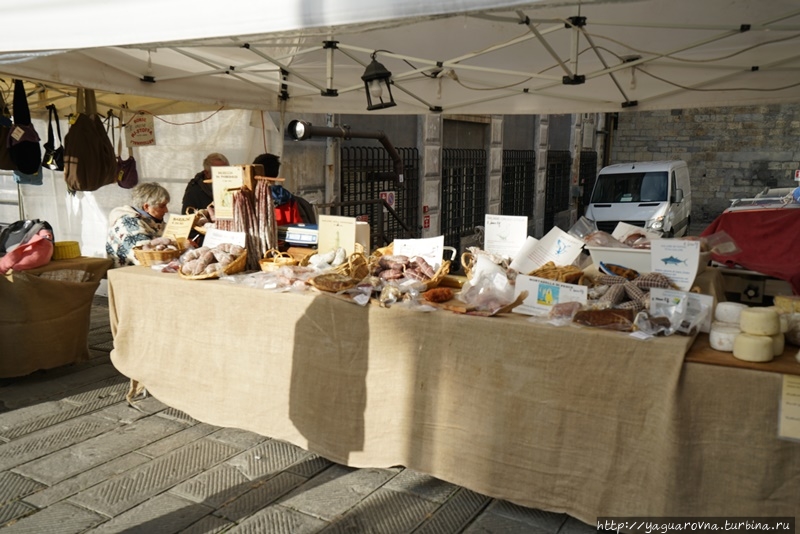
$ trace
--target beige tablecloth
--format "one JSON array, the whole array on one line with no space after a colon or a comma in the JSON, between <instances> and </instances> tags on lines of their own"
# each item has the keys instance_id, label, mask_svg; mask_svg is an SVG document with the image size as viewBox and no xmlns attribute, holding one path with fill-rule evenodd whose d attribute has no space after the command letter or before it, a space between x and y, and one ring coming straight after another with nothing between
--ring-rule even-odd
<instances>
[{"instance_id":1,"label":"beige tablecloth","mask_svg":"<svg viewBox=\"0 0 800 534\"><path fill-rule=\"evenodd\" d=\"M13 377L26 375L40 369L48 369L88 359L87 341L93 297L101 280L112 264L110 259L82 257L68 260L55 260L39 268L23 271L12 271L0 278L0 377Z\"/></svg>"},{"instance_id":2,"label":"beige tablecloth","mask_svg":"<svg viewBox=\"0 0 800 534\"><path fill-rule=\"evenodd\" d=\"M123 374L145 384L154 397L207 423L241 428L294 443L340 463L361 467L403 465L486 494L524 505L573 515L589 523L599 516L798 515L800 508L800 444L776 439L780 375L683 362L691 339L677 336L640 342L617 332L537 325L518 315L491 318L463 316L443 311L424 313L398 308L362 307L323 295L274 293L218 281L190 281L132 266L109 272L110 308L115 344L111 360Z\"/></svg>"}]
</instances>

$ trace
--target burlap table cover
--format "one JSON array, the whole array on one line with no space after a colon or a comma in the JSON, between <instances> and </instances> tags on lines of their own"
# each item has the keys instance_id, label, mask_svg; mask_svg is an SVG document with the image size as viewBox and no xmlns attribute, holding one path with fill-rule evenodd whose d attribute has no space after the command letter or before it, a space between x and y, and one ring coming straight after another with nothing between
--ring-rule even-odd
<instances>
[{"instance_id":1,"label":"burlap table cover","mask_svg":"<svg viewBox=\"0 0 800 534\"><path fill-rule=\"evenodd\" d=\"M81 257L72 259L55 260L39 268L23 271L12 271L0 278L0 377L13 377L22 376L41 369L48 369L84 360L89 358L87 343L92 302L100 281L112 264L110 259ZM67 275L63 280L57 280L59 273L72 274L72 270L88 273L81 281L65 281L75 278ZM43 277L45 273L53 275L54 279Z\"/></svg>"},{"instance_id":2,"label":"burlap table cover","mask_svg":"<svg viewBox=\"0 0 800 534\"><path fill-rule=\"evenodd\" d=\"M642 342L616 332L536 325L519 315L492 318L461 316L448 312L421 313L398 308L362 307L323 295L278 294L217 281L188 281L135 266L109 272L111 322L115 338L112 362L123 374L144 384L156 398L207 423L241 428L296 444L339 463L358 467L403 465L485 494L527 506L567 513L591 524L597 516L764 515L796 515L800 508L800 444L776 439L780 375L682 362L692 339L676 336Z\"/></svg>"}]
</instances>

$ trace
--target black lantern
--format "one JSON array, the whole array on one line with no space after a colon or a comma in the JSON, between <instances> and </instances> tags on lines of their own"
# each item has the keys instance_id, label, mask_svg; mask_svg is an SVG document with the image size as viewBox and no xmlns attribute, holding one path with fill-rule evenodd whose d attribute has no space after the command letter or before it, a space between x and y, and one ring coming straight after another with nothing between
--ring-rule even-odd
<instances>
[{"instance_id":1,"label":"black lantern","mask_svg":"<svg viewBox=\"0 0 800 534\"><path fill-rule=\"evenodd\" d=\"M396 105L391 93L391 72L375 59L375 55L373 52L372 60L361 77L365 84L366 97L368 103L367 110L372 110L388 108Z\"/></svg>"}]
</instances>

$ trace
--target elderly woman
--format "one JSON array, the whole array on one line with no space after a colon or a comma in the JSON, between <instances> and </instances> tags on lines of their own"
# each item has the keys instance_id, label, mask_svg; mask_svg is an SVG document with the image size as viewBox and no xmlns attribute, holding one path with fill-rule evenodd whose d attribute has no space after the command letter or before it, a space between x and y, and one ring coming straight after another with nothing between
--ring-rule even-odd
<instances>
[{"instance_id":1,"label":"elderly woman","mask_svg":"<svg viewBox=\"0 0 800 534\"><path fill-rule=\"evenodd\" d=\"M165 226L163 219L168 211L168 205L170 198L169 192L160 184L153 182L139 184L132 191L132 205L114 208L109 215L109 222L110 226L107 237L106 250L107 256L113 260L115 267L136 264L133 248L160 236Z\"/></svg>"}]
</instances>

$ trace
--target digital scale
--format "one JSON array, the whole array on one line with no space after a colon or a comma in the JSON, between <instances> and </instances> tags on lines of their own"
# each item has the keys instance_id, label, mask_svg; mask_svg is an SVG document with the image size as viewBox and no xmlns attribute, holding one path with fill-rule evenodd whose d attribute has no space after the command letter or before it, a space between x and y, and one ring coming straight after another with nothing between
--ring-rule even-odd
<instances>
[{"instance_id":1,"label":"digital scale","mask_svg":"<svg viewBox=\"0 0 800 534\"><path fill-rule=\"evenodd\" d=\"M284 230L285 232L285 238L283 239L287 244L311 247L316 246L318 242L318 225L297 224L279 227L279 239Z\"/></svg>"}]
</instances>

